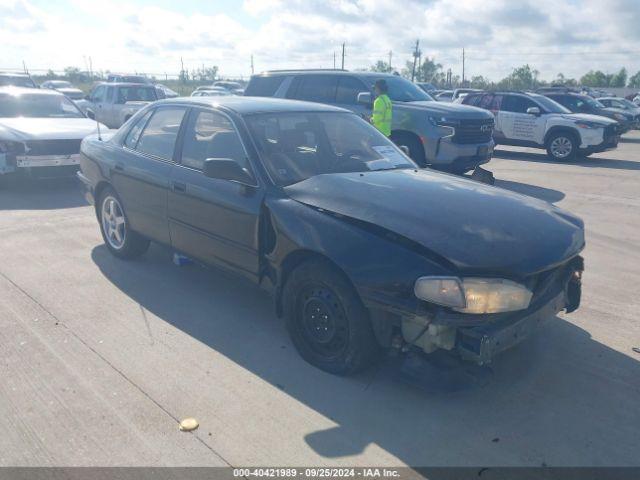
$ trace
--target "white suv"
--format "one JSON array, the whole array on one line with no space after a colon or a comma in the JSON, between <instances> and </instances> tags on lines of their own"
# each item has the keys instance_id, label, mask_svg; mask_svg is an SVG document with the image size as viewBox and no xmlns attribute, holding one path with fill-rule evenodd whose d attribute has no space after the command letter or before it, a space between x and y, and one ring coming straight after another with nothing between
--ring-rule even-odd
<instances>
[{"instance_id":1,"label":"white suv","mask_svg":"<svg viewBox=\"0 0 640 480\"><path fill-rule=\"evenodd\" d=\"M484 92L480 93L471 93L463 99L462 103L493 111L495 118L494 139L497 144L544 148L552 159L561 161L574 159L577 155L587 156L593 153L616 148L620 137L620 125L613 120L601 116L573 113L553 100L538 94L522 92Z\"/></svg>"}]
</instances>

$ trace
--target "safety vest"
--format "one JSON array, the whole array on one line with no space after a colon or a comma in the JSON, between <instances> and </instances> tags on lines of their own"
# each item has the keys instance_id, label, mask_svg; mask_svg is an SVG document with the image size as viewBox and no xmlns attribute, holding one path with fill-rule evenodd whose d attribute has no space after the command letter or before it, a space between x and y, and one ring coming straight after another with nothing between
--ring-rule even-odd
<instances>
[{"instance_id":1,"label":"safety vest","mask_svg":"<svg viewBox=\"0 0 640 480\"><path fill-rule=\"evenodd\" d=\"M391 132L392 112L392 104L390 99L387 94L382 94L375 99L373 107L372 124L386 136L390 136Z\"/></svg>"}]
</instances>

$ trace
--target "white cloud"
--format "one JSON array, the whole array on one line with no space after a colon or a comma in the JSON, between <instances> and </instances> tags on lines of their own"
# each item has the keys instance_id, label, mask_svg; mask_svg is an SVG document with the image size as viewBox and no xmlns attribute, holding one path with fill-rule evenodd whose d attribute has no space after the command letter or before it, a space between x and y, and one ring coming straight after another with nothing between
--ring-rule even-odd
<instances>
[{"instance_id":1,"label":"white cloud","mask_svg":"<svg viewBox=\"0 0 640 480\"><path fill-rule=\"evenodd\" d=\"M483 75L497 80L515 67L529 62L545 78L553 78L559 71L573 77L592 69L613 71L623 66L634 72L640 69L639 55L623 55L618 52L638 50L637 43L640 38L640 2L636 0L519 0L405 0L401 2L375 0L244 0L241 11L248 19L233 14L185 14L178 5L173 9L138 5L120 0L101 1L69 0L69 8L37 8L27 0L0 0L0 40L3 46L3 67L20 66L23 59L33 68L62 68L68 65L83 66L84 57L92 56L94 68L177 74L181 57L189 67L217 64L226 75L250 74L249 57L253 53L257 69L296 67L332 67L334 52L339 53L342 42L347 44L346 67L364 68L393 52L393 63L400 68L409 59L416 38L420 39L423 53L459 73L461 68L461 48L467 48L467 75Z\"/></svg>"}]
</instances>

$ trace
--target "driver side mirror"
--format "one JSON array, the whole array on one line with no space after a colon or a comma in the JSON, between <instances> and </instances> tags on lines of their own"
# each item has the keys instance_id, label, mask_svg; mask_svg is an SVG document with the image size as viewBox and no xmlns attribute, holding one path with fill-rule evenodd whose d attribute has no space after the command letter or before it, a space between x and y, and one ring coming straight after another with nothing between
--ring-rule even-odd
<instances>
[{"instance_id":1,"label":"driver side mirror","mask_svg":"<svg viewBox=\"0 0 640 480\"><path fill-rule=\"evenodd\" d=\"M538 116L541 114L540 108L536 107L529 107L526 111L527 114Z\"/></svg>"},{"instance_id":2,"label":"driver side mirror","mask_svg":"<svg viewBox=\"0 0 640 480\"><path fill-rule=\"evenodd\" d=\"M256 186L256 182L248 171L239 165L235 160L226 158L209 158L204 161L203 171L204 175L210 178L232 181L248 186Z\"/></svg>"},{"instance_id":3,"label":"driver side mirror","mask_svg":"<svg viewBox=\"0 0 640 480\"><path fill-rule=\"evenodd\" d=\"M400 145L399 148L406 156L410 157L410 151L408 146L404 145Z\"/></svg>"},{"instance_id":4,"label":"driver side mirror","mask_svg":"<svg viewBox=\"0 0 640 480\"><path fill-rule=\"evenodd\" d=\"M357 103L363 105L367 106L369 108L373 107L372 106L372 97L370 92L359 92L357 96Z\"/></svg>"},{"instance_id":5,"label":"driver side mirror","mask_svg":"<svg viewBox=\"0 0 640 480\"><path fill-rule=\"evenodd\" d=\"M87 117L93 120L97 120L96 119L95 113L91 110L89 108L86 112Z\"/></svg>"}]
</instances>

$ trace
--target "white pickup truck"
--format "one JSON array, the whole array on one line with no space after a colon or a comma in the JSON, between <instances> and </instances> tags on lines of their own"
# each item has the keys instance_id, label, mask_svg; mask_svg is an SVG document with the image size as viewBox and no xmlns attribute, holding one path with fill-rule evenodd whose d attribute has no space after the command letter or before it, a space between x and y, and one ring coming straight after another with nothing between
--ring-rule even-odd
<instances>
[{"instance_id":1,"label":"white pickup truck","mask_svg":"<svg viewBox=\"0 0 640 480\"><path fill-rule=\"evenodd\" d=\"M118 83L111 82L96 84L85 99L76 101L76 105L88 116L104 124L113 129L117 129L142 107L159 99L157 89L152 84L124 83Z\"/></svg>"},{"instance_id":2,"label":"white pickup truck","mask_svg":"<svg viewBox=\"0 0 640 480\"><path fill-rule=\"evenodd\" d=\"M461 103L486 109L492 111L495 117L494 138L496 144L512 145L546 149L550 158L559 161L571 160L578 155L585 156L617 147L621 131L620 126L617 122L606 117L593 115L572 113L560 104L542 95L525 92L498 92L470 93L462 99Z\"/></svg>"}]
</instances>

